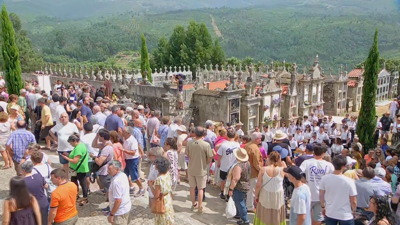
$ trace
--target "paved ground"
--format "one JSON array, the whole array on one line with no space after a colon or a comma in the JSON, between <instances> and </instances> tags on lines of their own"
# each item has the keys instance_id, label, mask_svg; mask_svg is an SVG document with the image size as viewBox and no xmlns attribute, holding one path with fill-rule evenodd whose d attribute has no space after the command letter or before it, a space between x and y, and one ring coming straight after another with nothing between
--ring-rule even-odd
<instances>
[{"instance_id":1,"label":"paved ground","mask_svg":"<svg viewBox=\"0 0 400 225\"><path fill-rule=\"evenodd\" d=\"M219 190L211 185L207 186L206 195L206 201L204 204L204 213L200 215L190 210L191 204L188 183L182 182L176 189L173 195L173 202L175 213L175 224L189 224L193 225L210 224L216 225L229 224L236 224L236 220L228 220L224 215L225 207L225 203L218 198ZM97 184L91 184L90 188L92 192L89 197L89 204L83 207L77 206L79 216L78 225L99 224L107 224L107 219L100 210L108 205L104 202L105 196L95 192L98 188ZM147 225L154 224L153 216L148 205L148 193L143 197L135 198L131 198L133 205L130 215L130 220L129 224L145 224ZM15 175L14 169L0 171L0 180L4 181L0 188L0 213L2 213L3 200L8 196L9 185L8 182L11 177ZM53 153L46 151L53 163L53 167L60 167L58 163L58 156ZM142 170L147 174L143 177L147 177L148 171L148 163L143 163L143 167ZM250 220L252 222L255 214L249 214ZM4 163L0 162L0 169Z\"/></svg>"}]
</instances>

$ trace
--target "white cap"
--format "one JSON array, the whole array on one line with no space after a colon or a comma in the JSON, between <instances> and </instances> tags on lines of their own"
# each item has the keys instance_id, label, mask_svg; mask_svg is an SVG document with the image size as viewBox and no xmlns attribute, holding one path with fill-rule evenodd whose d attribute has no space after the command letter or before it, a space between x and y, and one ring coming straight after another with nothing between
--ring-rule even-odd
<instances>
[{"instance_id":1,"label":"white cap","mask_svg":"<svg viewBox=\"0 0 400 225\"><path fill-rule=\"evenodd\" d=\"M139 110L145 109L144 108L144 106L142 105L140 105L136 108Z\"/></svg>"},{"instance_id":2,"label":"white cap","mask_svg":"<svg viewBox=\"0 0 400 225\"><path fill-rule=\"evenodd\" d=\"M127 107L126 110L128 112L133 111L133 108L131 107Z\"/></svg>"}]
</instances>

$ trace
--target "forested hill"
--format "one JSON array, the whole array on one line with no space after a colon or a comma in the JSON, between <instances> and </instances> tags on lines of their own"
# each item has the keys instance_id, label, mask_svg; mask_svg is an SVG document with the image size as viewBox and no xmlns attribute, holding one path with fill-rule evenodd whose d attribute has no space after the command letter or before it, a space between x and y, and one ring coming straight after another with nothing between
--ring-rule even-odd
<instances>
[{"instance_id":1,"label":"forested hill","mask_svg":"<svg viewBox=\"0 0 400 225\"><path fill-rule=\"evenodd\" d=\"M216 33L221 34L219 38L227 57L234 57L243 58L247 56L253 57L255 61L276 60L284 60L297 63L301 66L309 65L318 53L325 69L329 67L338 68L341 63L354 66L365 59L372 42L375 29L379 28L379 46L382 56L386 58L399 57L400 26L398 8L391 0L302 0L282 0L283 4L278 4L279 1L266 1L264 6L259 5L246 8L229 8L225 7L210 9L182 10L160 14L129 12L82 19L63 19L47 16L37 17L33 20L23 19L24 26L28 31L28 35L37 48L41 49L46 61L59 62L88 61L103 61L119 52L129 50L140 50L140 33L145 34L150 51L156 47L159 39L164 35L167 39L177 25L187 25L191 19L205 23L214 39L218 37ZM198 0L192 2L213 2L206 0L202 1ZM178 0L182 2L190 2L183 0ZM214 28L212 21L214 17Z\"/></svg>"}]
</instances>

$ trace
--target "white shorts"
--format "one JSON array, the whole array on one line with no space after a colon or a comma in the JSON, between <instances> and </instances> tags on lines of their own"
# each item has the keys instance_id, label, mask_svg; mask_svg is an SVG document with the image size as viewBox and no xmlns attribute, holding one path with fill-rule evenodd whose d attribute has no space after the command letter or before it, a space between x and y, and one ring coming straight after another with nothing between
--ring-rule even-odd
<instances>
[{"instance_id":1,"label":"white shorts","mask_svg":"<svg viewBox=\"0 0 400 225\"><path fill-rule=\"evenodd\" d=\"M6 148L5 144L0 144L0 151L5 151L6 149Z\"/></svg>"},{"instance_id":2,"label":"white shorts","mask_svg":"<svg viewBox=\"0 0 400 225\"><path fill-rule=\"evenodd\" d=\"M389 134L390 132L391 131L387 131L379 130L379 134L382 135Z\"/></svg>"}]
</instances>

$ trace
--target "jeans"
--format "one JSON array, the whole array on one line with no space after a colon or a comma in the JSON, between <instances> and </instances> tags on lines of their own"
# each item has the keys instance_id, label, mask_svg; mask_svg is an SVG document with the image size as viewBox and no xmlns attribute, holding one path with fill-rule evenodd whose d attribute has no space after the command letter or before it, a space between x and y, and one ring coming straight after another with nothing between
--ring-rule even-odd
<instances>
[{"instance_id":1,"label":"jeans","mask_svg":"<svg viewBox=\"0 0 400 225\"><path fill-rule=\"evenodd\" d=\"M354 221L353 219L349 220L341 220L330 218L326 216L325 219L325 224L328 225L338 225L336 224L343 225L354 225Z\"/></svg>"},{"instance_id":2,"label":"jeans","mask_svg":"<svg viewBox=\"0 0 400 225\"><path fill-rule=\"evenodd\" d=\"M239 215L243 222L247 223L249 220L247 212L246 201L246 197L247 193L245 192L240 191L235 188L233 192L233 196L232 196L235 203L236 208L238 212L237 214Z\"/></svg>"},{"instance_id":3,"label":"jeans","mask_svg":"<svg viewBox=\"0 0 400 225\"><path fill-rule=\"evenodd\" d=\"M373 212L367 211L365 209L358 207L357 206L356 212L357 212L361 213L365 218L366 216L366 219L370 220L372 219L374 215Z\"/></svg>"},{"instance_id":4,"label":"jeans","mask_svg":"<svg viewBox=\"0 0 400 225\"><path fill-rule=\"evenodd\" d=\"M76 185L78 189L78 193L79 193L79 189L78 182L79 180L79 183L82 189L83 197L83 198L87 198L88 194L88 190L86 178L86 173L77 173L77 176L73 177L71 177L71 181Z\"/></svg>"}]
</instances>

